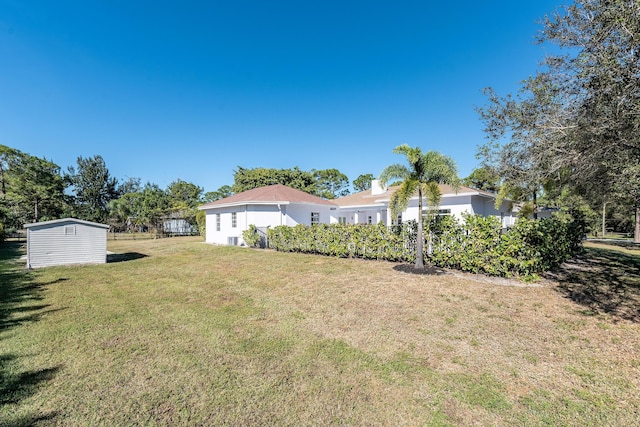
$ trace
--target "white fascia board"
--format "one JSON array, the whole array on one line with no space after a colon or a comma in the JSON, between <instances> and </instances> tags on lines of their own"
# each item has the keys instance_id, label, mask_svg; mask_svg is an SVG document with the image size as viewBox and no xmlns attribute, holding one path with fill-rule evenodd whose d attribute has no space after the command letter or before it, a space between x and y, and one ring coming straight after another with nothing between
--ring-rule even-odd
<instances>
[{"instance_id":1,"label":"white fascia board","mask_svg":"<svg viewBox=\"0 0 640 427\"><path fill-rule=\"evenodd\" d=\"M249 205L272 205L276 206L281 205L288 205L292 202L284 201L270 201L266 202L262 201L250 201L248 202L239 202L233 203L223 204L212 206L208 206L204 205L197 208L200 210L211 210L220 208L237 207Z\"/></svg>"},{"instance_id":2,"label":"white fascia board","mask_svg":"<svg viewBox=\"0 0 640 427\"><path fill-rule=\"evenodd\" d=\"M377 208L386 207L386 203L376 203L374 204L355 205L339 206L338 205L338 209L358 209Z\"/></svg>"}]
</instances>

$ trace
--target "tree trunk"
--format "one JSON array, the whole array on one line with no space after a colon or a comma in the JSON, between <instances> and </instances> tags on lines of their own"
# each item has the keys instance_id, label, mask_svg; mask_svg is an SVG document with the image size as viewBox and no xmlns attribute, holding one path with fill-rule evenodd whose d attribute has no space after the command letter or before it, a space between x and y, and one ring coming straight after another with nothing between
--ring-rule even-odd
<instances>
[{"instance_id":1,"label":"tree trunk","mask_svg":"<svg viewBox=\"0 0 640 427\"><path fill-rule=\"evenodd\" d=\"M536 221L538 218L538 212L537 195L537 191L534 190L533 193L533 217Z\"/></svg>"},{"instance_id":2,"label":"tree trunk","mask_svg":"<svg viewBox=\"0 0 640 427\"><path fill-rule=\"evenodd\" d=\"M35 201L34 214L35 217L34 222L38 222L39 211L38 213L38 200L37 197Z\"/></svg>"},{"instance_id":3,"label":"tree trunk","mask_svg":"<svg viewBox=\"0 0 640 427\"><path fill-rule=\"evenodd\" d=\"M634 239L634 243L640 243L640 206L637 206L635 210L635 222Z\"/></svg>"},{"instance_id":4,"label":"tree trunk","mask_svg":"<svg viewBox=\"0 0 640 427\"><path fill-rule=\"evenodd\" d=\"M423 208L422 199L422 192L420 188L418 192L419 201L418 224L416 246L416 256L415 269L423 269L424 267L423 251L424 237L423 225L422 212Z\"/></svg>"},{"instance_id":5,"label":"tree trunk","mask_svg":"<svg viewBox=\"0 0 640 427\"><path fill-rule=\"evenodd\" d=\"M607 202L603 202L602 217L602 236L603 238L606 234L606 206Z\"/></svg>"}]
</instances>

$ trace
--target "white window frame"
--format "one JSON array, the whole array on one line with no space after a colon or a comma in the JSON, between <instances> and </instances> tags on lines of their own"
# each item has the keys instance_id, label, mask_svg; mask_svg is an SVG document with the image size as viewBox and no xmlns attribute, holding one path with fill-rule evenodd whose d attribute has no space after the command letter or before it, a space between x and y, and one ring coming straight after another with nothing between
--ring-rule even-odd
<instances>
[{"instance_id":1,"label":"white window frame","mask_svg":"<svg viewBox=\"0 0 640 427\"><path fill-rule=\"evenodd\" d=\"M221 231L221 215L222 214L218 213L216 215L216 231L219 232Z\"/></svg>"},{"instance_id":2,"label":"white window frame","mask_svg":"<svg viewBox=\"0 0 640 427\"><path fill-rule=\"evenodd\" d=\"M232 212L231 215L231 227L233 228L237 228L237 214L236 212Z\"/></svg>"},{"instance_id":3,"label":"white window frame","mask_svg":"<svg viewBox=\"0 0 640 427\"><path fill-rule=\"evenodd\" d=\"M311 225L321 224L320 223L320 213L318 212L311 212Z\"/></svg>"}]
</instances>

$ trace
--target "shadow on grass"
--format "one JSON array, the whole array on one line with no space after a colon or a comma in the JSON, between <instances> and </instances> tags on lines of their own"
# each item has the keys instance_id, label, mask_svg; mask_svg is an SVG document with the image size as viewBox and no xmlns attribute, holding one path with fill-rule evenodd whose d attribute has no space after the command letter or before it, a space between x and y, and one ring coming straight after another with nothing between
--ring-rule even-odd
<instances>
[{"instance_id":1,"label":"shadow on grass","mask_svg":"<svg viewBox=\"0 0 640 427\"><path fill-rule=\"evenodd\" d=\"M11 355L2 355L0 358L0 376L3 380L0 384L0 405L19 403L23 399L31 395L37 388L40 383L52 380L60 367L47 368L31 371L27 371L19 373L13 373L13 367L16 363L17 356Z\"/></svg>"},{"instance_id":2,"label":"shadow on grass","mask_svg":"<svg viewBox=\"0 0 640 427\"><path fill-rule=\"evenodd\" d=\"M563 264L559 270L553 273L549 273L547 277L559 282L557 290L566 297L587 308L585 313L592 314L606 313L618 318L636 322L640 322L640 256L630 255L614 250L595 248L585 248L585 253Z\"/></svg>"},{"instance_id":3,"label":"shadow on grass","mask_svg":"<svg viewBox=\"0 0 640 427\"><path fill-rule=\"evenodd\" d=\"M393 267L394 270L400 272L409 274L420 275L442 275L447 274L445 270L434 266L429 264L425 264L424 268L420 269L416 269L414 264L410 264L402 263L404 264L399 264Z\"/></svg>"},{"instance_id":4,"label":"shadow on grass","mask_svg":"<svg viewBox=\"0 0 640 427\"><path fill-rule=\"evenodd\" d=\"M123 262L135 260L147 257L148 255L143 254L135 252L126 252L128 253L115 254L111 254L107 255L107 262L112 263Z\"/></svg>"},{"instance_id":5,"label":"shadow on grass","mask_svg":"<svg viewBox=\"0 0 640 427\"><path fill-rule=\"evenodd\" d=\"M62 278L47 282L37 282L37 273L27 271L18 259L24 252L23 245L16 243L5 243L0 245L0 334L26 323L37 322L46 314L64 309L65 308L51 309L49 304L44 304L43 290L46 286L67 280ZM34 393L43 382L51 381L61 367L45 367L35 370L21 371L20 365L17 361L18 356L11 354L0 354L0 405L17 404ZM18 426L27 425L35 425L39 422L53 419L57 414L37 414L23 416L14 420L3 420L4 425Z\"/></svg>"}]
</instances>

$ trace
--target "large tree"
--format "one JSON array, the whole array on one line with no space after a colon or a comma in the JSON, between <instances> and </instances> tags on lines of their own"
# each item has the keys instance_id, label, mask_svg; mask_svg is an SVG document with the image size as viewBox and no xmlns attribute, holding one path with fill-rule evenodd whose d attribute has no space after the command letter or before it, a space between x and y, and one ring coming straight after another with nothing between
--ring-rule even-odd
<instances>
[{"instance_id":1,"label":"large tree","mask_svg":"<svg viewBox=\"0 0 640 427\"><path fill-rule=\"evenodd\" d=\"M74 196L75 215L81 219L99 222L106 222L108 215L108 205L110 201L118 197L117 186L118 182L116 178L111 176L104 160L99 154L86 159L81 156L77 158L77 169L73 167L69 167L66 177L73 189Z\"/></svg>"},{"instance_id":2,"label":"large tree","mask_svg":"<svg viewBox=\"0 0 640 427\"><path fill-rule=\"evenodd\" d=\"M383 170L379 179L385 187L388 181L395 179L403 180L398 189L392 194L389 206L393 217L397 217L399 213L406 209L411 199L417 195L419 216L418 221L418 234L416 240L416 257L415 268L420 269L424 267L423 249L424 245L423 212L423 197L426 197L429 208L434 212L439 205L442 196L439 184L448 184L457 190L460 185L460 180L457 175L457 167L453 159L436 151L429 151L425 153L418 147L412 147L404 144L395 148L392 152L406 156L408 166L401 164L394 164L387 167Z\"/></svg>"},{"instance_id":3,"label":"large tree","mask_svg":"<svg viewBox=\"0 0 640 427\"><path fill-rule=\"evenodd\" d=\"M195 209L202 201L203 189L195 184L179 179L169 184L166 190L167 196L172 208L179 209L184 208Z\"/></svg>"},{"instance_id":4,"label":"large tree","mask_svg":"<svg viewBox=\"0 0 640 427\"><path fill-rule=\"evenodd\" d=\"M336 169L332 168L333 169L317 170L313 170L311 171L316 181L315 195L327 199L334 199L338 197L349 195L348 185L350 184L347 176Z\"/></svg>"},{"instance_id":5,"label":"large tree","mask_svg":"<svg viewBox=\"0 0 640 427\"><path fill-rule=\"evenodd\" d=\"M132 226L139 230L146 228L149 229L155 229L159 227L161 219L171 208L170 202L166 192L160 188L157 184L147 183L141 190L124 194L118 198L114 199L109 202L110 223L119 228L126 228Z\"/></svg>"},{"instance_id":6,"label":"large tree","mask_svg":"<svg viewBox=\"0 0 640 427\"><path fill-rule=\"evenodd\" d=\"M498 97L490 88L488 105L480 109L490 141L483 150L485 161L500 170L505 181L513 186L525 186L532 195L550 180L556 181L556 186L569 185L591 202L593 208L598 208L611 194L635 194L640 189L633 187L638 181L634 167L640 160L640 3L636 0L576 0L572 5L564 7L545 17L538 41L554 45L553 53L547 56L537 74L524 82L517 96ZM626 197L627 202L640 218L640 205L635 197ZM509 176L509 168L526 172ZM640 224L636 229L635 240L640 242Z\"/></svg>"},{"instance_id":7,"label":"large tree","mask_svg":"<svg viewBox=\"0 0 640 427\"><path fill-rule=\"evenodd\" d=\"M230 196L234 194L230 186L228 185L224 185L220 187L215 191L207 192L204 194L203 201L204 203L208 203L222 199Z\"/></svg>"},{"instance_id":8,"label":"large tree","mask_svg":"<svg viewBox=\"0 0 640 427\"><path fill-rule=\"evenodd\" d=\"M280 184L295 188L320 197L331 199L349 194L347 187L349 182L347 176L335 169L304 171L296 167L292 169L259 168L247 169L239 166L234 173L234 183L231 188L232 193L237 193L269 185Z\"/></svg>"},{"instance_id":9,"label":"large tree","mask_svg":"<svg viewBox=\"0 0 640 427\"><path fill-rule=\"evenodd\" d=\"M367 173L369 174L362 174L358 176L355 180L353 180L352 184L354 191L359 192L367 190L371 188L371 181L375 179L373 174Z\"/></svg>"},{"instance_id":10,"label":"large tree","mask_svg":"<svg viewBox=\"0 0 640 427\"><path fill-rule=\"evenodd\" d=\"M25 223L34 222L59 218L64 209L65 199L64 195L65 185L58 165L46 159L39 158L0 144L0 221L12 228L19 228Z\"/></svg>"},{"instance_id":11,"label":"large tree","mask_svg":"<svg viewBox=\"0 0 640 427\"><path fill-rule=\"evenodd\" d=\"M315 194L316 188L316 181L312 173L300 170L297 166L292 169L257 168L249 169L238 166L237 170L234 173L234 183L231 188L234 193L238 193L260 187L277 184L281 184L307 192L311 194Z\"/></svg>"},{"instance_id":12,"label":"large tree","mask_svg":"<svg viewBox=\"0 0 640 427\"><path fill-rule=\"evenodd\" d=\"M500 188L500 176L495 170L485 167L480 167L473 170L469 176L463 179L463 184L470 187L480 190L495 193L499 192Z\"/></svg>"}]
</instances>

